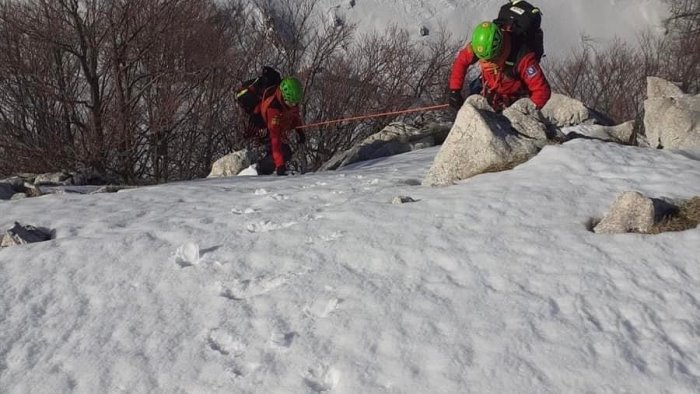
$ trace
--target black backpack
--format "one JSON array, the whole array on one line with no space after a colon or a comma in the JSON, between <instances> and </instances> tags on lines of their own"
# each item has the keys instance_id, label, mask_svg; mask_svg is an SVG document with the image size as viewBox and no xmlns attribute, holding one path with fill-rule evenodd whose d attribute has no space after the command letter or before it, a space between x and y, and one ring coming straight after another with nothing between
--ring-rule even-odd
<instances>
[{"instance_id":1,"label":"black backpack","mask_svg":"<svg viewBox=\"0 0 700 394\"><path fill-rule=\"evenodd\" d=\"M281 81L281 74L275 69L268 66L264 66L261 75L256 78L245 81L241 85L236 91L236 101L246 114L250 115L250 122L261 129L266 127L261 115L255 113L255 109L262 101L267 90L272 87L277 87Z\"/></svg>"},{"instance_id":2,"label":"black backpack","mask_svg":"<svg viewBox=\"0 0 700 394\"><path fill-rule=\"evenodd\" d=\"M517 54L517 60L529 50L535 53L538 63L544 55L543 34L541 27L542 17L541 11L536 7L524 0L512 0L500 8L498 18L493 21L497 25L503 30L511 33L513 52Z\"/></svg>"}]
</instances>

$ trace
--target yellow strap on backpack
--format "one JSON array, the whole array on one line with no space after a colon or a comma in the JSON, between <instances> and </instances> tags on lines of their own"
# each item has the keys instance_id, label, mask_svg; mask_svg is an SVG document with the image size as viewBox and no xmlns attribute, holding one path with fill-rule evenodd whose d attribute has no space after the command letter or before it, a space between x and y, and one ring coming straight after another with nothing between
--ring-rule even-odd
<instances>
[{"instance_id":1,"label":"yellow strap on backpack","mask_svg":"<svg viewBox=\"0 0 700 394\"><path fill-rule=\"evenodd\" d=\"M236 99L240 98L243 95L248 92L248 88L244 89L240 91L236 94Z\"/></svg>"}]
</instances>

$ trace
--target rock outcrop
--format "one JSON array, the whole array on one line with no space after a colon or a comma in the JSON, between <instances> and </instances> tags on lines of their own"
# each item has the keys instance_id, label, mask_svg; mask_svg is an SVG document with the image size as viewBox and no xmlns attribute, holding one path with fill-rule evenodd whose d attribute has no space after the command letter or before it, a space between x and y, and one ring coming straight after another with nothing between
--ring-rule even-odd
<instances>
[{"instance_id":1,"label":"rock outcrop","mask_svg":"<svg viewBox=\"0 0 700 394\"><path fill-rule=\"evenodd\" d=\"M504 116L485 110L479 110L467 101L459 111L453 127L422 183L423 185L432 186L448 185L461 180L483 173L507 169L526 161L535 155L547 141L529 138L524 136L513 129L510 121Z\"/></svg>"},{"instance_id":2,"label":"rock outcrop","mask_svg":"<svg viewBox=\"0 0 700 394\"><path fill-rule=\"evenodd\" d=\"M340 152L322 166L320 170L333 170L357 162L375 159L426 148L442 144L450 130L449 126L442 123L430 123L420 128L401 122L393 122L379 132L367 138L347 151Z\"/></svg>"},{"instance_id":3,"label":"rock outcrop","mask_svg":"<svg viewBox=\"0 0 700 394\"><path fill-rule=\"evenodd\" d=\"M554 93L541 111L543 116L553 125L558 127L562 127L586 124L595 124L610 125L611 123L605 116L589 108L579 101L570 97L560 94Z\"/></svg>"},{"instance_id":4,"label":"rock outcrop","mask_svg":"<svg viewBox=\"0 0 700 394\"><path fill-rule=\"evenodd\" d=\"M651 147L667 149L692 150L700 149L700 95L691 96L685 94L676 86L659 78L649 77L647 81L647 93L648 97L644 104L645 113L644 122L646 138Z\"/></svg>"}]
</instances>

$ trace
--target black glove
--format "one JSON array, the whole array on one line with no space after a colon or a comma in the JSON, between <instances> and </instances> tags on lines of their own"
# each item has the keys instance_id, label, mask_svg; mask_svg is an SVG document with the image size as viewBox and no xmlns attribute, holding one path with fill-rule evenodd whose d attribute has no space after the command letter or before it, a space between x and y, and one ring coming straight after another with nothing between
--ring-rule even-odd
<instances>
[{"instance_id":1,"label":"black glove","mask_svg":"<svg viewBox=\"0 0 700 394\"><path fill-rule=\"evenodd\" d=\"M279 176L286 176L287 174L287 169L285 164L282 165L276 168L276 174Z\"/></svg>"},{"instance_id":2,"label":"black glove","mask_svg":"<svg viewBox=\"0 0 700 394\"><path fill-rule=\"evenodd\" d=\"M458 110L461 108L465 100L464 99L460 91L458 90L451 90L449 94L449 98L448 100L449 104L453 109Z\"/></svg>"}]
</instances>

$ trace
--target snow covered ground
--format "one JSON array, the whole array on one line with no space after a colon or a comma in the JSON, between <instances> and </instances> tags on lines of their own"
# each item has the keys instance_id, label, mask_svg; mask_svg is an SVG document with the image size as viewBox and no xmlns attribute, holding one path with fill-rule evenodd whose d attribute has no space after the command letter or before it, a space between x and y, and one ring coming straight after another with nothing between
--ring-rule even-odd
<instances>
[{"instance_id":1,"label":"snow covered ground","mask_svg":"<svg viewBox=\"0 0 700 394\"><path fill-rule=\"evenodd\" d=\"M649 29L653 32L661 33L661 22L668 14L668 10L662 0L532 0L531 3L540 7L543 12L543 27L545 34L545 48L548 55L557 56L567 54L570 49L579 45L581 36L585 35L603 44L616 36L635 43L639 32ZM466 39L478 21L494 19L505 0L318 0L318 10L327 17L327 21L331 23L337 18L358 25L359 32L366 32L374 30L383 31L385 27L392 24L408 29L415 38L420 38L420 28L425 25L433 34L444 29L457 38Z\"/></svg>"},{"instance_id":2,"label":"snow covered ground","mask_svg":"<svg viewBox=\"0 0 700 394\"><path fill-rule=\"evenodd\" d=\"M700 229L657 235L597 235L586 230L589 219L602 216L620 191L636 190L652 197L683 198L700 195L700 161L668 152L581 140L545 148L537 157L511 171L482 175L445 189L416 186L432 161L436 148L357 165L348 170L290 177L242 177L167 184L104 195L55 195L0 203L0 228L8 228L14 221L57 229L55 241L0 250L0 393L35 393L372 393L697 392L700 385ZM397 195L411 196L418 202L395 206L388 202Z\"/></svg>"}]
</instances>

